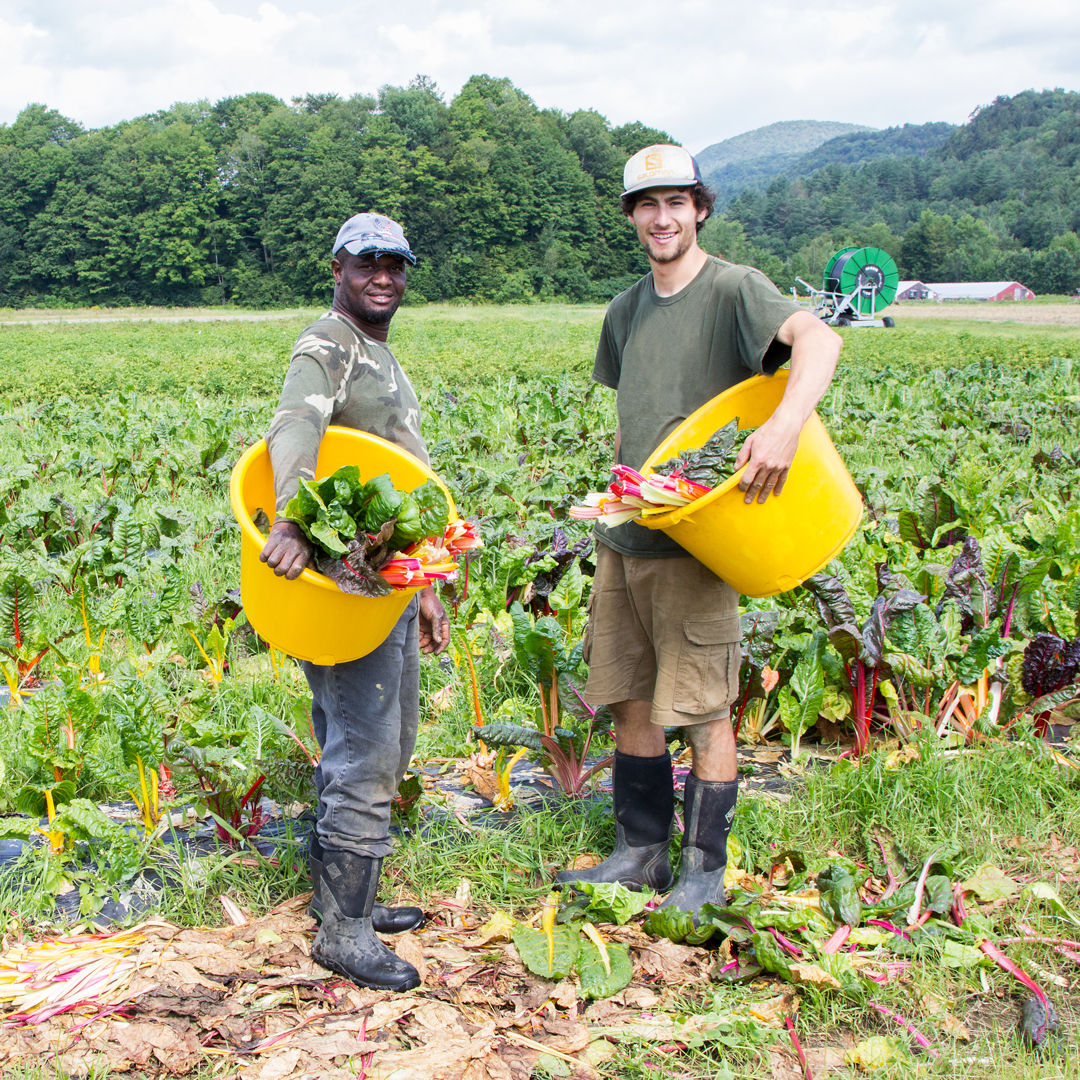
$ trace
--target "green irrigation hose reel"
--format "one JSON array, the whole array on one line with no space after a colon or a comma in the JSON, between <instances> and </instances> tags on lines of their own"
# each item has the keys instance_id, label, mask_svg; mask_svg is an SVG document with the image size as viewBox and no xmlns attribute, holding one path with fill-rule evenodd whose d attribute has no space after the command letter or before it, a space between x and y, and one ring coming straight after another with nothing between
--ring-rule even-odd
<instances>
[{"instance_id":1,"label":"green irrigation hose reel","mask_svg":"<svg viewBox=\"0 0 1080 1080\"><path fill-rule=\"evenodd\" d=\"M797 279L810 293L810 309L831 325L893 326L893 320L880 314L895 298L899 281L899 273L895 262L889 254L880 248L848 246L835 253L824 268L822 289L817 289L801 279Z\"/></svg>"}]
</instances>

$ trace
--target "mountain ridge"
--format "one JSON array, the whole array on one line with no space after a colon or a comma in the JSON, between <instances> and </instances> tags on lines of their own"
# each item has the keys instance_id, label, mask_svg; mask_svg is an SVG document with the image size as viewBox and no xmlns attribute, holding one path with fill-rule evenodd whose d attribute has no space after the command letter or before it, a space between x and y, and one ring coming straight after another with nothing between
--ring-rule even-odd
<instances>
[{"instance_id":1,"label":"mountain ridge","mask_svg":"<svg viewBox=\"0 0 1080 1080\"><path fill-rule=\"evenodd\" d=\"M709 145L695 155L703 175L717 170L728 164L755 159L770 154L803 154L838 136L860 131L877 131L869 126L837 121L791 120L775 122Z\"/></svg>"}]
</instances>

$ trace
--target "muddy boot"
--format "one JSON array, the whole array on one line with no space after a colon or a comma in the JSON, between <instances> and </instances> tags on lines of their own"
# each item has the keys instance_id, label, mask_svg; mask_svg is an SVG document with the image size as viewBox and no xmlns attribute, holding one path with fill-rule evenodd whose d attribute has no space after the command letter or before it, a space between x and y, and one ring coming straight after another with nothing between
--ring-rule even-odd
<instances>
[{"instance_id":1,"label":"muddy boot","mask_svg":"<svg viewBox=\"0 0 1080 1080\"><path fill-rule=\"evenodd\" d=\"M402 992L421 985L417 970L386 947L375 934L371 916L382 860L331 849L323 849L323 870L320 885L323 918L321 927L313 943L311 955L316 962L364 987Z\"/></svg>"},{"instance_id":2,"label":"muddy boot","mask_svg":"<svg viewBox=\"0 0 1080 1080\"><path fill-rule=\"evenodd\" d=\"M635 757L615 751L613 770L613 799L616 828L616 844L611 856L592 869L563 871L556 875L555 883L573 884L577 882L598 883L618 882L636 891L645 887L658 891L669 889L672 881L669 854L671 827L674 814L674 788L670 755L666 752L658 757Z\"/></svg>"},{"instance_id":3,"label":"muddy boot","mask_svg":"<svg viewBox=\"0 0 1080 1080\"><path fill-rule=\"evenodd\" d=\"M374 929L379 933L394 934L414 929L424 924L424 913L420 908L411 906L389 907L376 902L372 910L372 921ZM320 893L322 870L322 848L316 834L312 833L309 844L308 867L312 884L313 894L307 909L307 914L318 922L322 922L322 910Z\"/></svg>"},{"instance_id":4,"label":"muddy boot","mask_svg":"<svg viewBox=\"0 0 1080 1080\"><path fill-rule=\"evenodd\" d=\"M727 840L733 819L737 795L737 781L717 782L700 780L691 773L687 776L684 792L684 833L682 843L682 859L678 883L661 907L673 907L696 916L706 902L721 906L725 903L723 878L727 860Z\"/></svg>"}]
</instances>

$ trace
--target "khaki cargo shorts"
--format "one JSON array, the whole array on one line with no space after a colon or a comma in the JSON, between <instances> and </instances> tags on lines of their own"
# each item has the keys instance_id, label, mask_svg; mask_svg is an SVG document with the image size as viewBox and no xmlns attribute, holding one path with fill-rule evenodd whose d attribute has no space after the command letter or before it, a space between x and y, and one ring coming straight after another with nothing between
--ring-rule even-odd
<instances>
[{"instance_id":1,"label":"khaki cargo shorts","mask_svg":"<svg viewBox=\"0 0 1080 1080\"><path fill-rule=\"evenodd\" d=\"M727 717L738 692L741 638L737 592L694 558L638 558L626 556L597 543L597 567L588 604L589 617L582 648L590 670L583 696L594 707L629 700L652 700L651 723L666 726L693 725Z\"/></svg>"}]
</instances>

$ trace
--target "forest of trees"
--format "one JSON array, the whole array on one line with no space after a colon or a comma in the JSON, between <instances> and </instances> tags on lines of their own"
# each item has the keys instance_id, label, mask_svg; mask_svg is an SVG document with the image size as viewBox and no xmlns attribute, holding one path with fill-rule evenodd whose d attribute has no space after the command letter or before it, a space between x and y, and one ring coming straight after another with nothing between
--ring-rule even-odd
<instances>
[{"instance_id":1,"label":"forest of trees","mask_svg":"<svg viewBox=\"0 0 1080 1080\"><path fill-rule=\"evenodd\" d=\"M92 131L39 104L27 107L11 125L0 126L0 305L57 304L281 304L330 298L329 248L340 222L359 210L378 210L401 221L420 262L410 273L409 299L418 302L458 297L509 302L539 299L604 300L624 289L648 267L618 205L623 166L628 156L650 143L673 141L667 133L635 123L612 129L598 113L543 111L507 80L476 75L448 105L431 81L420 76L406 88L385 87L374 97L311 96L287 104L265 93L185 105Z\"/></svg>"},{"instance_id":2,"label":"forest of trees","mask_svg":"<svg viewBox=\"0 0 1080 1080\"><path fill-rule=\"evenodd\" d=\"M189 104L91 131L40 104L28 106L11 125L0 125L0 304L235 304L265 306L329 299L329 245L341 220L359 210L377 209L401 220L421 261L409 274L412 302L460 298L503 302L607 300L648 268L618 204L624 162L649 143L674 141L664 132L636 123L614 128L595 111L543 111L506 79L474 76L449 103L426 77L367 96L312 95L286 103L265 93ZM707 250L759 266L786 290L798 275L814 282L832 251L847 243L875 244L895 255L904 276L928 280L1017 278L1039 293L1073 292L1080 280L1080 94L1056 90L1001 97L928 153L923 146L856 163L833 162L798 177L778 177L765 190L747 189L701 232Z\"/></svg>"}]
</instances>

